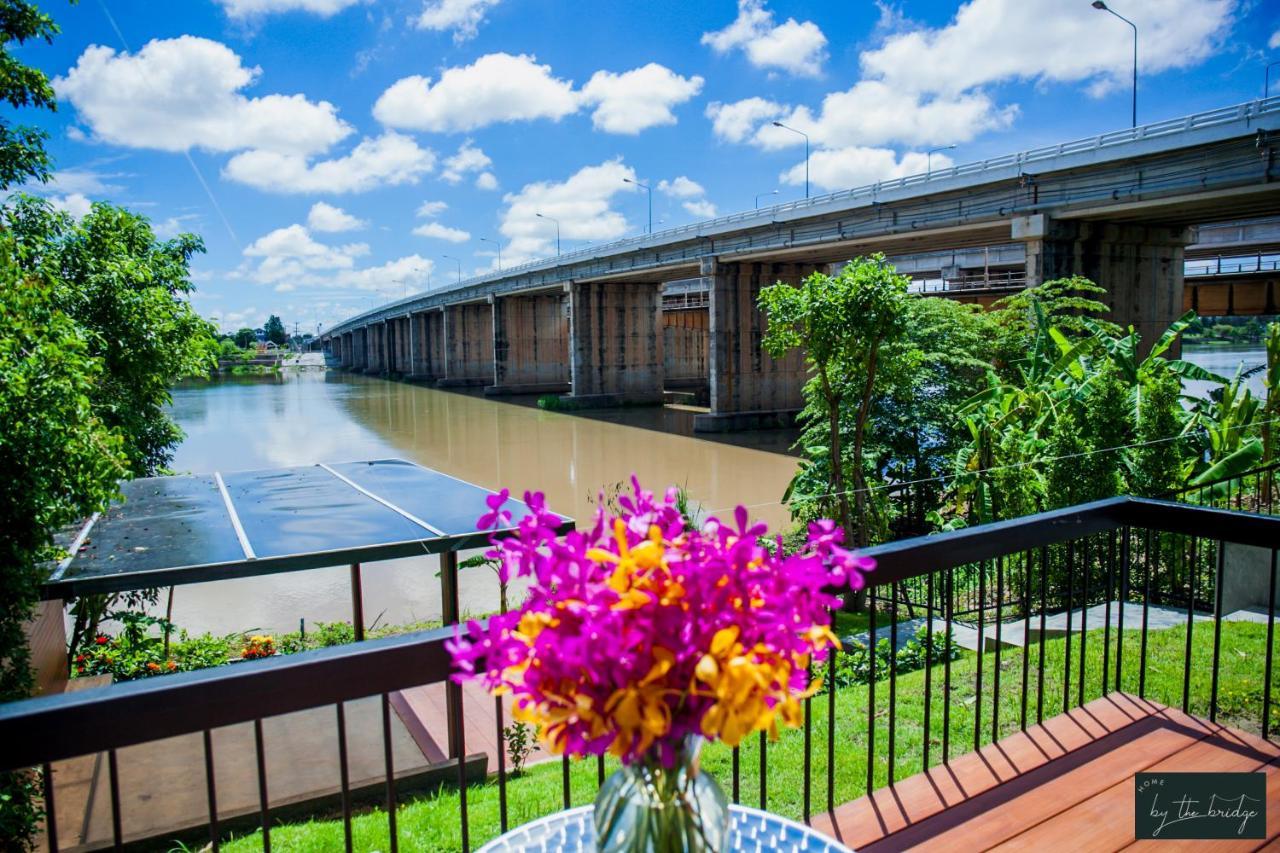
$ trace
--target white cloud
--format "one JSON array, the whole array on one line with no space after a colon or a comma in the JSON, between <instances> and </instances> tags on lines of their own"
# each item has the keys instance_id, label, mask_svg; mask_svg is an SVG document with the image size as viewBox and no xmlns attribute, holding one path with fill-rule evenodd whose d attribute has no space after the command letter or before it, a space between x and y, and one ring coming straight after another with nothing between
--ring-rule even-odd
<instances>
[{"instance_id":1,"label":"white cloud","mask_svg":"<svg viewBox=\"0 0 1280 853\"><path fill-rule=\"evenodd\" d=\"M196 214L181 214L169 217L159 222L152 223L152 229L157 238L164 240L172 239L181 233L192 231L191 226L199 221L200 217Z\"/></svg>"},{"instance_id":2,"label":"white cloud","mask_svg":"<svg viewBox=\"0 0 1280 853\"><path fill-rule=\"evenodd\" d=\"M685 176L679 176L669 181L664 179L659 182L657 189L661 192L676 198L687 199L705 196L705 190L701 185Z\"/></svg>"},{"instance_id":3,"label":"white cloud","mask_svg":"<svg viewBox=\"0 0 1280 853\"><path fill-rule=\"evenodd\" d=\"M424 201L415 212L418 217L433 217L446 210L448 206L446 202L442 201Z\"/></svg>"},{"instance_id":4,"label":"white cloud","mask_svg":"<svg viewBox=\"0 0 1280 853\"><path fill-rule=\"evenodd\" d=\"M411 20L418 29L443 31L452 30L454 43L461 43L475 37L488 9L497 4L501 0L428 0L420 14Z\"/></svg>"},{"instance_id":5,"label":"white cloud","mask_svg":"<svg viewBox=\"0 0 1280 853\"><path fill-rule=\"evenodd\" d=\"M597 71L580 92L584 103L597 105L592 116L594 128L608 132L633 135L651 127L677 123L671 107L685 102L699 93L704 82L701 76L686 78L659 64L650 63L642 67L621 73Z\"/></svg>"},{"instance_id":6,"label":"white cloud","mask_svg":"<svg viewBox=\"0 0 1280 853\"><path fill-rule=\"evenodd\" d=\"M384 292L391 288L396 290L397 296L406 289L410 292L424 289L434 268L434 261L412 254L375 267L340 271L327 280L316 282L322 286L346 289L355 289Z\"/></svg>"},{"instance_id":7,"label":"white cloud","mask_svg":"<svg viewBox=\"0 0 1280 853\"><path fill-rule=\"evenodd\" d=\"M827 94L817 115L802 105L781 117L782 123L808 134L813 145L831 147L901 143L911 145L939 144L968 141L985 131L1007 127L1016 115L1015 107L998 108L986 94L974 92L950 97L925 97L904 91L896 91L882 81L862 80L846 91ZM770 121L763 121L752 138L752 143L768 150L803 145L803 138L790 130L773 126Z\"/></svg>"},{"instance_id":8,"label":"white cloud","mask_svg":"<svg viewBox=\"0 0 1280 853\"><path fill-rule=\"evenodd\" d=\"M819 76L826 54L827 39L818 26L811 21L797 22L793 17L780 24L775 24L773 13L765 8L764 0L738 0L738 17L722 30L705 33L700 40L718 53L724 54L736 49L742 49L749 62L755 67L770 70L779 70L800 76Z\"/></svg>"},{"instance_id":9,"label":"white cloud","mask_svg":"<svg viewBox=\"0 0 1280 853\"><path fill-rule=\"evenodd\" d=\"M859 59L865 76L883 80L895 91L955 94L1002 81L1027 80L1050 82L1106 81L1113 84L1126 80L1131 66L1132 29L1109 14L1092 9L1089 3L1054 0L973 0L961 6L952 20L944 27L915 29L889 36L879 48L864 52ZM1210 55L1229 32L1237 6L1236 0L1149 0L1124 10L1141 32L1140 70L1148 74L1195 64Z\"/></svg>"},{"instance_id":10,"label":"white cloud","mask_svg":"<svg viewBox=\"0 0 1280 853\"><path fill-rule=\"evenodd\" d=\"M819 150L812 153L809 166L811 184L819 188L829 190L847 189L907 175L926 172L928 155L920 152L907 152L899 158L892 149L852 146L843 148ZM801 161L781 174L780 179L783 183L794 186L803 186L805 179L805 163ZM952 159L940 153L932 155L932 168L939 169L952 165Z\"/></svg>"},{"instance_id":11,"label":"white cloud","mask_svg":"<svg viewBox=\"0 0 1280 853\"><path fill-rule=\"evenodd\" d=\"M752 135L763 121L775 119L785 114L788 108L784 105L758 97L753 97L730 103L713 102L706 108L706 113L713 123L713 132L718 138L731 142L742 142Z\"/></svg>"},{"instance_id":12,"label":"white cloud","mask_svg":"<svg viewBox=\"0 0 1280 853\"><path fill-rule=\"evenodd\" d=\"M475 172L484 172L492 163L492 159L479 148L472 145L472 141L468 139L461 144L457 152L444 160L440 178L451 184L458 184L467 174Z\"/></svg>"},{"instance_id":13,"label":"white cloud","mask_svg":"<svg viewBox=\"0 0 1280 853\"><path fill-rule=\"evenodd\" d=\"M373 110L374 116L384 124L392 127L436 132L467 131L501 122L546 118L557 120L576 111L579 105L571 82L554 77L549 66L538 64L533 56L494 53L480 57L471 65L446 69L433 86L430 78L418 75L403 78L390 86L378 99Z\"/></svg>"},{"instance_id":14,"label":"white cloud","mask_svg":"<svg viewBox=\"0 0 1280 853\"><path fill-rule=\"evenodd\" d=\"M243 250L245 257L261 259L250 277L263 284L288 284L309 283L316 271L351 270L355 265L355 259L369 253L368 244L359 243L336 247L317 242L303 225L297 224L277 229L256 240Z\"/></svg>"},{"instance_id":15,"label":"white cloud","mask_svg":"<svg viewBox=\"0 0 1280 853\"><path fill-rule=\"evenodd\" d=\"M333 233L362 229L367 227L367 222L349 214L340 208L323 202L317 202L311 208L308 214L307 227L314 231Z\"/></svg>"},{"instance_id":16,"label":"white cloud","mask_svg":"<svg viewBox=\"0 0 1280 853\"><path fill-rule=\"evenodd\" d=\"M1268 41L1268 49L1275 49L1280 48L1280 30L1278 30L1272 34Z\"/></svg>"},{"instance_id":17,"label":"white cloud","mask_svg":"<svg viewBox=\"0 0 1280 853\"><path fill-rule=\"evenodd\" d=\"M717 209L715 205L706 198L682 202L682 206L686 212L695 217L701 219L707 219L714 218L717 213Z\"/></svg>"},{"instance_id":18,"label":"white cloud","mask_svg":"<svg viewBox=\"0 0 1280 853\"><path fill-rule=\"evenodd\" d=\"M75 168L54 172L47 183L38 186L32 185L30 189L60 190L65 193L77 193L93 195L105 195L121 191L124 187L112 180L129 176L124 173L103 173L90 168Z\"/></svg>"},{"instance_id":19,"label":"white cloud","mask_svg":"<svg viewBox=\"0 0 1280 853\"><path fill-rule=\"evenodd\" d=\"M290 11L305 11L327 18L363 0L216 0L231 18L244 18Z\"/></svg>"},{"instance_id":20,"label":"white cloud","mask_svg":"<svg viewBox=\"0 0 1280 853\"><path fill-rule=\"evenodd\" d=\"M419 236L455 243L462 243L468 241L471 237L470 233L464 230L450 227L437 222L428 222L413 229L412 233Z\"/></svg>"},{"instance_id":21,"label":"white cloud","mask_svg":"<svg viewBox=\"0 0 1280 853\"><path fill-rule=\"evenodd\" d=\"M535 214L558 220L562 240L608 240L623 236L629 229L626 218L610 206L616 194L638 192L633 184L624 183L625 178L635 179L635 171L616 159L596 165L584 167L563 182L546 181L527 184L519 192L505 194L504 199L507 205L499 230L510 241L504 248L504 262L509 265L548 255L554 250L555 224Z\"/></svg>"},{"instance_id":22,"label":"white cloud","mask_svg":"<svg viewBox=\"0 0 1280 853\"><path fill-rule=\"evenodd\" d=\"M334 193L363 192L377 187L413 184L434 167L435 155L430 149L422 149L411 137L388 131L377 138L365 138L346 156L313 162L304 156L266 151L250 151L234 156L222 170L225 177L262 190L281 193Z\"/></svg>"},{"instance_id":23,"label":"white cloud","mask_svg":"<svg viewBox=\"0 0 1280 853\"><path fill-rule=\"evenodd\" d=\"M477 189L486 190L494 190L498 188L498 182L496 176L491 172L484 172L476 176L474 184Z\"/></svg>"},{"instance_id":24,"label":"white cloud","mask_svg":"<svg viewBox=\"0 0 1280 853\"><path fill-rule=\"evenodd\" d=\"M91 211L92 201L82 193L71 193L61 196L48 196L49 203L57 210L67 213L77 220L81 219Z\"/></svg>"},{"instance_id":25,"label":"white cloud","mask_svg":"<svg viewBox=\"0 0 1280 853\"><path fill-rule=\"evenodd\" d=\"M353 131L338 118L333 104L308 100L305 96L272 94L250 98L240 93L262 76L259 67L245 67L237 54L219 42L192 36L152 40L135 54L120 53L103 46L89 46L65 76L53 80L59 97L70 101L97 139L119 145L176 152L196 148L220 152L257 149L293 155L315 154L328 149Z\"/></svg>"}]
</instances>

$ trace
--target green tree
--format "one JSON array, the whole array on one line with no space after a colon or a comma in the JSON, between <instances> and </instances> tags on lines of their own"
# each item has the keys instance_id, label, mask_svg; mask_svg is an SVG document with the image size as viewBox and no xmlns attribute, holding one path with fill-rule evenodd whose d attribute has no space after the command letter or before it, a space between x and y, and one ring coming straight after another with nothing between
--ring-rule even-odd
<instances>
[{"instance_id":1,"label":"green tree","mask_svg":"<svg viewBox=\"0 0 1280 853\"><path fill-rule=\"evenodd\" d=\"M288 337L283 323L279 317L273 314L268 319L264 327L264 331L266 335L267 339L279 346L285 345Z\"/></svg>"},{"instance_id":2,"label":"green tree","mask_svg":"<svg viewBox=\"0 0 1280 853\"><path fill-rule=\"evenodd\" d=\"M12 234L0 234L0 437L0 467L8 481L0 497L0 629L0 703L26 697L31 689L30 658L23 629L36 603L44 565L56 556L51 533L101 508L114 493L116 481L129 473L121 435L102 421L91 401L96 387L103 377L102 362L92 356L88 334L56 306L54 285L18 268ZM39 819L38 780L28 773L0 773L0 835L22 850L28 843Z\"/></svg>"},{"instance_id":3,"label":"green tree","mask_svg":"<svg viewBox=\"0 0 1280 853\"><path fill-rule=\"evenodd\" d=\"M873 408L884 348L901 337L905 328L908 279L895 273L882 255L852 260L835 276L814 272L797 287L781 282L763 289L758 302L768 321L762 345L767 353L777 359L794 350L802 350L813 377L805 385L806 407L803 417L811 423L826 423L830 478L830 493L834 493L842 527L851 544L862 547L868 543L867 430ZM843 440L842 414L847 406L852 425L848 444ZM846 464L853 481L848 485L845 474Z\"/></svg>"},{"instance_id":4,"label":"green tree","mask_svg":"<svg viewBox=\"0 0 1280 853\"><path fill-rule=\"evenodd\" d=\"M16 262L22 270L54 283L55 305L84 328L91 354L102 361L103 373L92 394L94 408L104 422L124 436L132 475L145 477L162 471L182 434L166 413L171 382L185 375L206 375L216 362L216 342L211 325L196 313L187 300L192 288L189 278L189 259L204 248L200 238L186 233L168 241L157 241L146 218L100 202L79 222L39 199L21 194L5 207L0 217L15 237Z\"/></svg>"},{"instance_id":5,"label":"green tree","mask_svg":"<svg viewBox=\"0 0 1280 853\"><path fill-rule=\"evenodd\" d=\"M242 349L247 349L253 347L256 342L256 335L253 329L245 327L238 330L234 336L234 341L236 346Z\"/></svg>"},{"instance_id":6,"label":"green tree","mask_svg":"<svg viewBox=\"0 0 1280 853\"><path fill-rule=\"evenodd\" d=\"M33 107L52 111L56 109L56 96L45 73L19 61L9 50L11 44L23 45L32 40L42 40L49 44L60 30L50 17L25 0L0 0L0 99L14 109ZM51 162L44 146L48 134L31 126L13 124L6 118L0 116L0 190L33 180L43 183L49 179Z\"/></svg>"}]
</instances>

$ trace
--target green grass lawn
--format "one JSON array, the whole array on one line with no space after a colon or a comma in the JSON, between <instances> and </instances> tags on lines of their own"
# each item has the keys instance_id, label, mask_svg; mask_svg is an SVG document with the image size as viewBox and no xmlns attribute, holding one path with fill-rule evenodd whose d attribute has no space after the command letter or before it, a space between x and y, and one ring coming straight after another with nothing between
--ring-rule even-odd
<instances>
[{"instance_id":1,"label":"green grass lawn","mask_svg":"<svg viewBox=\"0 0 1280 853\"><path fill-rule=\"evenodd\" d=\"M1022 707L1023 649L1001 651L999 694L993 691L996 653L982 655L982 686L977 692L978 656L968 653L952 664L949 739L953 758L974 748L976 710L981 706L980 739L984 745L992 740L992 711L998 697L998 738L1018 730ZM1255 732L1261 724L1266 627L1254 623L1223 623L1218 721ZM866 794L869 687L857 686L837 692L835 714L836 767L833 800L837 805ZM402 849L460 850L458 791L447 788L433 796L402 804L397 814ZM805 770L803 730L793 730L767 746L767 809L794 818L802 817ZM924 696L925 672L919 671L897 677L894 777L901 779L921 771L925 730ZM1064 640L1046 642L1043 697L1037 692L1039 647L1031 647L1027 702L1029 723L1035 723L1037 706L1042 698L1045 719L1062 712L1065 685L1072 706L1077 700L1080 671L1080 639L1075 638L1070 647L1071 672L1069 684L1064 685L1063 672L1068 650ZM1181 707L1183 691L1185 628L1149 633L1145 693L1149 699ZM534 767L507 785L511 827L562 808L561 768L558 761ZM272 827L273 851L342 851L343 835L341 821L327 820ZM1193 628L1190 711L1207 717L1211 687L1213 627L1199 622ZM827 695L814 697L810 780L813 812L824 810L827 799ZM475 847L499 833L498 784L493 780L467 789L471 846ZM875 684L874 785L888 782L889 681ZM354 848L363 851L388 850L386 813L374 810L353 820ZM1084 701L1102 696L1103 634L1099 629L1087 634L1084 679ZM740 798L746 804L759 805L759 739L753 738L740 751ZM930 727L930 764L942 761L943 669L937 665L932 672ZM571 803L577 806L592 802L596 791L596 762L592 759L571 763ZM1124 632L1122 690L1139 692L1140 632ZM727 795L732 793L731 751L715 743L704 751L704 767L718 778ZM227 851L261 850L260 833L226 843ZM1280 730L1280 692L1274 691L1271 726ZM1114 687L1116 638L1112 637L1108 688ZM1280 635L1274 649L1280 667Z\"/></svg>"}]
</instances>

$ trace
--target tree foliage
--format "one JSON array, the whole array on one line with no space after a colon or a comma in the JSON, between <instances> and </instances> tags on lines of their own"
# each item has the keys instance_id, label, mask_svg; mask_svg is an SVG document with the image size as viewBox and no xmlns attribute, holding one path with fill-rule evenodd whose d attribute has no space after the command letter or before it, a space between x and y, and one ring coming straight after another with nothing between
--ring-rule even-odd
<instances>
[{"instance_id":1,"label":"tree foliage","mask_svg":"<svg viewBox=\"0 0 1280 853\"><path fill-rule=\"evenodd\" d=\"M32 107L52 111L56 109L56 96L46 74L19 61L8 48L15 43L20 46L34 39L51 43L59 29L52 19L26 0L0 0L0 100L13 109ZM48 135L44 131L25 125L14 125L8 118L0 117L0 189L6 189L33 180L43 183L48 180L52 164L43 145Z\"/></svg>"},{"instance_id":2,"label":"tree foliage","mask_svg":"<svg viewBox=\"0 0 1280 853\"><path fill-rule=\"evenodd\" d=\"M268 340L279 346L284 345L288 338L284 325L280 317L276 315L271 314L264 326L264 331Z\"/></svg>"}]
</instances>

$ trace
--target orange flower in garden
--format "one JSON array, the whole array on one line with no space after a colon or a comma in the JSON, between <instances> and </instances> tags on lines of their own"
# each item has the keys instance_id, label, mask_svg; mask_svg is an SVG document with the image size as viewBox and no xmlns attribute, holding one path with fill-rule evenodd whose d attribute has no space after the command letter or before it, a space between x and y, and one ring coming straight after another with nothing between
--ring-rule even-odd
<instances>
[{"instance_id":1,"label":"orange flower in garden","mask_svg":"<svg viewBox=\"0 0 1280 853\"><path fill-rule=\"evenodd\" d=\"M157 663L153 662L148 662L146 665L147 670L154 673L160 671L160 667Z\"/></svg>"}]
</instances>

